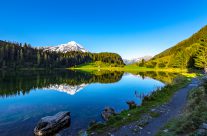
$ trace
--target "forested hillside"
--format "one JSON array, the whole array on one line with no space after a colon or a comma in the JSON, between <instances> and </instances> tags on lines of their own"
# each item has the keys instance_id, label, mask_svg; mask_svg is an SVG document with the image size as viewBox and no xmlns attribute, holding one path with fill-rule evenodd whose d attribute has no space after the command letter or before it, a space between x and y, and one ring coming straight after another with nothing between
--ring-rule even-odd
<instances>
[{"instance_id":1,"label":"forested hillside","mask_svg":"<svg viewBox=\"0 0 207 136\"><path fill-rule=\"evenodd\" d=\"M28 44L12 43L10 42L0 41L0 68L65 68L74 66L95 61L100 61L118 65L124 65L122 58L117 54L113 53L100 53L78 52L74 52L60 53L62 52L56 53L58 52L43 51L43 49L39 48L33 48Z\"/></svg>"},{"instance_id":2,"label":"forested hillside","mask_svg":"<svg viewBox=\"0 0 207 136\"><path fill-rule=\"evenodd\" d=\"M206 68L207 66L207 25L200 30L189 38L166 50L152 58L150 61L145 62L143 61L137 65L149 67L165 68L169 67L176 68Z\"/></svg>"}]
</instances>

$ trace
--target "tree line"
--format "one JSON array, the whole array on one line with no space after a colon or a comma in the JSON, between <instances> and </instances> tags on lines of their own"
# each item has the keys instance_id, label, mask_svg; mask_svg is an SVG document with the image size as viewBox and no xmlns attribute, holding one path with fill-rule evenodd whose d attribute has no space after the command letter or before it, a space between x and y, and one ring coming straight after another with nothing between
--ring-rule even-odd
<instances>
[{"instance_id":1,"label":"tree line","mask_svg":"<svg viewBox=\"0 0 207 136\"><path fill-rule=\"evenodd\" d=\"M81 52L69 52L65 53L57 52L44 51L44 49L42 48L32 48L30 44L26 44L16 43L10 42L0 41L0 68L65 68L74 66L82 64L96 61L100 61L112 64L120 65L124 65L123 61L120 55L119 55L115 53L93 53L85 52L87 53Z\"/></svg>"}]
</instances>

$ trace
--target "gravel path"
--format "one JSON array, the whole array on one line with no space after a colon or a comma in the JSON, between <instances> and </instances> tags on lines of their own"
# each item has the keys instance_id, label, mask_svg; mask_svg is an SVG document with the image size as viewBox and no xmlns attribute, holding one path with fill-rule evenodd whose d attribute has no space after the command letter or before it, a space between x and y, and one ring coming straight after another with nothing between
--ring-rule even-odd
<instances>
[{"instance_id":1,"label":"gravel path","mask_svg":"<svg viewBox=\"0 0 207 136\"><path fill-rule=\"evenodd\" d=\"M159 111L161 109L163 112L159 117L150 119L150 120L147 125L143 128L137 125L137 122L134 122L128 125L122 126L121 128L114 132L108 134L108 135L115 136L154 136L168 121L179 114L183 108L186 102L188 93L190 90L198 86L200 82L199 81L197 78L194 78L190 84L176 92L174 96L172 98L170 102L166 104L159 107ZM153 109L151 110L155 110L157 109Z\"/></svg>"}]
</instances>

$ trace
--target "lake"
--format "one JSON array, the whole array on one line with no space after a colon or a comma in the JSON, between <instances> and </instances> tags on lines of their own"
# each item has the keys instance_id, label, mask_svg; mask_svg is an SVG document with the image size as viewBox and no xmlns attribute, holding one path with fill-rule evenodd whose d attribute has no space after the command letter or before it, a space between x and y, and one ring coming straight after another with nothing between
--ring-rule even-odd
<instances>
[{"instance_id":1,"label":"lake","mask_svg":"<svg viewBox=\"0 0 207 136\"><path fill-rule=\"evenodd\" d=\"M150 94L154 90L159 87L163 87L167 83L172 81L174 74L172 74L161 72L138 72L133 74L121 72L97 71L91 72L87 72L63 70L57 70L47 71L41 70L43 71L0 71L0 132L1 136L28 136L33 135L33 130L38 121L44 116L53 115L61 111L70 111L71 115L71 123L69 127L61 131L60 134L65 135L77 135L78 131L86 129L91 121L103 121L101 117L101 112L106 106L113 107L118 112L128 108L126 101L132 100L139 104L141 104L143 97Z\"/></svg>"}]
</instances>

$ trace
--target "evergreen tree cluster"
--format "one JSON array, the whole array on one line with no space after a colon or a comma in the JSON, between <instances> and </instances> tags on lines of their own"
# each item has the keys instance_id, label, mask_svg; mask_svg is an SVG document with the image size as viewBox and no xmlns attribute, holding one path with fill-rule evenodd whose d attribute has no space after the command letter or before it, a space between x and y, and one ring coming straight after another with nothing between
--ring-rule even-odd
<instances>
[{"instance_id":1,"label":"evergreen tree cluster","mask_svg":"<svg viewBox=\"0 0 207 136\"><path fill-rule=\"evenodd\" d=\"M100 61L118 65L124 65L122 58L118 54L112 53L93 53L85 52L87 53L81 52L71 52L63 53L59 52L59 53L55 52L45 51L41 48L32 48L31 45L25 43L25 44L0 41L0 68L65 68L74 66L82 64L96 61Z\"/></svg>"}]
</instances>

